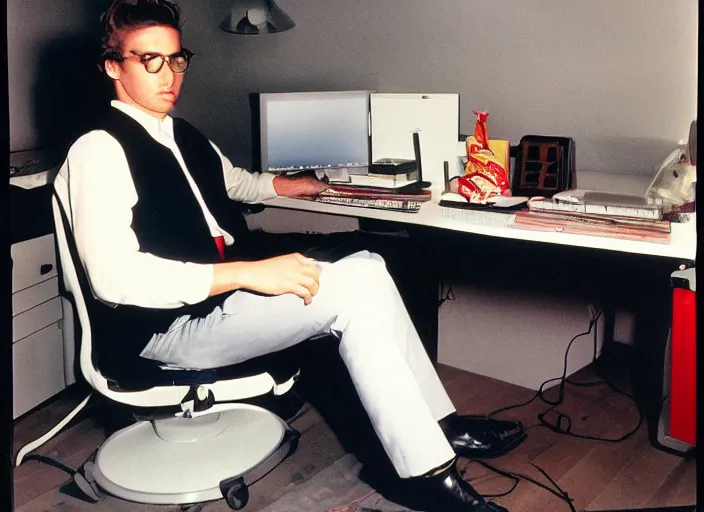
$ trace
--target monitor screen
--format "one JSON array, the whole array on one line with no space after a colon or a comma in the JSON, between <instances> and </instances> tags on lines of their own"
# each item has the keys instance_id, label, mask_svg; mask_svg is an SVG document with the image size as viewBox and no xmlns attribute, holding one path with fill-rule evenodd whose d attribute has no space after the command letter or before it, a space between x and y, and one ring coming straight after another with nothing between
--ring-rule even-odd
<instances>
[{"instance_id":1,"label":"monitor screen","mask_svg":"<svg viewBox=\"0 0 704 512\"><path fill-rule=\"evenodd\" d=\"M340 169L366 168L369 163L370 152L369 131L369 91L342 91L338 92L274 93L264 93L259 95L261 162L261 170L276 172L331 168Z\"/></svg>"}]
</instances>

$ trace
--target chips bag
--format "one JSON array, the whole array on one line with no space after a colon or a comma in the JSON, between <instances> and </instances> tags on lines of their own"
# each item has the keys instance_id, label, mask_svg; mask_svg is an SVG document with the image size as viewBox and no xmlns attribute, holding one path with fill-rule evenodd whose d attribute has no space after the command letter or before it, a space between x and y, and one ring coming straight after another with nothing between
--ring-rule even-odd
<instances>
[{"instance_id":1,"label":"chips bag","mask_svg":"<svg viewBox=\"0 0 704 512\"><path fill-rule=\"evenodd\" d=\"M471 202L480 203L486 202L490 197L498 195L510 195L508 175L508 171L497 156L490 149L486 122L489 115L487 111L472 111L477 117L474 134L466 139L467 161L465 168L465 175L459 178L458 187L458 192Z\"/></svg>"}]
</instances>

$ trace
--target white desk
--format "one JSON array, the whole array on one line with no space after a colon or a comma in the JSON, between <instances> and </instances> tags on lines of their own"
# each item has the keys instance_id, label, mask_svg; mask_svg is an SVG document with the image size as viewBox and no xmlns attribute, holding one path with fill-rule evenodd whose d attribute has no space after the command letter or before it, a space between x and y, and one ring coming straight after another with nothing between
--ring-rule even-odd
<instances>
[{"instance_id":1,"label":"white desk","mask_svg":"<svg viewBox=\"0 0 704 512\"><path fill-rule=\"evenodd\" d=\"M496 239L521 240L560 247L574 247L604 251L604 257L621 254L622 271L628 272L631 253L636 267L638 255L659 259L658 274L641 273L643 281L666 283L670 273L683 263L691 264L695 260L697 243L695 214L686 224L673 223L669 243L644 242L599 236L569 234L560 232L534 231L504 226L512 215L487 213L461 210L466 214L476 213L476 222L455 220L444 215L438 203L440 192L435 192L431 201L423 205L418 214L325 204L306 200L280 198L268 201L263 204L275 210L297 210L303 215L307 212L351 218L372 219L445 230L459 234L464 233L488 236ZM525 376L507 378L503 368L487 368L485 362L503 357L503 361L516 359L512 356L522 349L514 342L500 344L508 335L499 327L491 328L499 331L483 348L482 334L491 335L494 331L477 335L480 341L471 346L472 358L463 356L463 345L470 343L468 331L455 322L454 310L463 307L459 304L444 313L439 340L441 362L452 361L459 367L535 389L528 381L543 382L527 371ZM550 341L548 333L560 339L570 333L557 333L558 327L570 330L581 317L574 319L580 306L576 303L561 311L560 320L545 333L536 327L532 339L525 342L524 347L533 343L543 343L538 347L530 346L522 361L510 364L522 365L528 360L544 367L549 377L558 375L563 364L561 350L559 361L545 361L544 354ZM512 302L506 297L475 297L474 310L480 309L484 302L493 300L494 306L513 311L515 321L504 324L520 324L525 331L528 316L535 314L538 319L549 318L550 312L539 311L541 303L527 304L528 311L519 318L514 315L525 297L518 297ZM569 373L591 361L590 347L582 343L581 348L587 347L582 355L571 353L570 364L574 366ZM669 299L663 286L652 292L658 297L653 297L653 308ZM653 328L654 346L657 353L661 335L660 330ZM491 314L474 311L475 317L491 319ZM653 318L667 321L654 313ZM500 219L483 223L492 217ZM503 324L494 320L493 325ZM500 357L489 357L491 353Z\"/></svg>"},{"instance_id":2,"label":"white desk","mask_svg":"<svg viewBox=\"0 0 704 512\"><path fill-rule=\"evenodd\" d=\"M696 255L696 219L693 215L689 222L683 224L673 223L671 235L669 243L661 243L627 240L598 236L569 234L556 232L526 230L500 225L510 220L513 215L468 211L461 211L477 221L456 220L445 216L437 202L439 198L439 192L433 191L433 200L423 205L418 213L409 213L334 205L299 199L278 198L264 202L264 206L352 217L382 220L424 226L495 237L588 248L664 257L682 260L694 260Z\"/></svg>"}]
</instances>

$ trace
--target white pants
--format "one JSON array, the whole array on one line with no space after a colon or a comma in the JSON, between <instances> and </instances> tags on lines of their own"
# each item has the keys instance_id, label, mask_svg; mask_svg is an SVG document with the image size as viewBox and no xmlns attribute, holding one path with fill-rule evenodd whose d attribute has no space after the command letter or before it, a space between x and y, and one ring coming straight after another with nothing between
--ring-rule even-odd
<instances>
[{"instance_id":1,"label":"white pants","mask_svg":"<svg viewBox=\"0 0 704 512\"><path fill-rule=\"evenodd\" d=\"M143 351L141 356L186 368L209 368L229 365L287 348L317 335L332 333L340 339L339 350L363 405L386 452L401 479L421 475L453 459L454 453L438 424L439 420L455 410L422 344L382 258L377 254L362 251L332 263L322 263L319 292L307 306L296 295L267 296L237 290L225 300L222 308L218 308L204 319L179 318L166 333L154 337Z\"/></svg>"}]
</instances>

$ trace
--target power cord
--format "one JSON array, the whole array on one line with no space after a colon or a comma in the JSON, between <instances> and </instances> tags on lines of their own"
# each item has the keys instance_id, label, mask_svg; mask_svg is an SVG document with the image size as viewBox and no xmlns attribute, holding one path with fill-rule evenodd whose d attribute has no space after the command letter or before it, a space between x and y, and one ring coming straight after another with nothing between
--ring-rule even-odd
<instances>
[{"instance_id":1,"label":"power cord","mask_svg":"<svg viewBox=\"0 0 704 512\"><path fill-rule=\"evenodd\" d=\"M575 341L579 338L593 333L594 354L592 363L596 361L598 338L598 329L597 322L604 311L601 310L592 315L587 331L579 334L572 338L567 347L564 358L563 371L560 377L549 379L542 383L534 395L527 401L498 409L488 414L487 417L491 418L503 412L528 405L538 399L551 407L538 415L539 425L559 434L569 435L574 437L598 441L615 443L628 439L639 429L644 420L643 414L637 406L638 416L637 426L619 438L606 438L590 436L572 432L572 426L570 417L558 411L557 407L564 402L566 385L570 384L576 387L589 387L607 385L616 393L626 397L636 404L633 396L621 390L604 375L600 373L601 380L584 382L578 382L567 378L567 369L569 352ZM557 400L550 400L546 395L545 386L559 380ZM554 413L554 418L549 416Z\"/></svg>"},{"instance_id":2,"label":"power cord","mask_svg":"<svg viewBox=\"0 0 704 512\"><path fill-rule=\"evenodd\" d=\"M447 291L445 291L445 282L441 280L440 285L440 298L437 307L440 308L444 302L449 301L455 300L455 295L451 283L447 283Z\"/></svg>"},{"instance_id":3,"label":"power cord","mask_svg":"<svg viewBox=\"0 0 704 512\"><path fill-rule=\"evenodd\" d=\"M625 440L632 436L641 426L644 420L643 414L631 395L621 390L596 368L602 380L579 382L567 378L567 371L569 351L576 340L593 333L593 354L592 363L596 362L597 356L598 334L598 327L597 323L604 310L595 310L590 303L589 308L591 316L588 328L585 332L578 334L571 339L565 352L563 370L561 377L549 379L542 383L534 395L527 401L501 408L488 414L486 418L491 418L503 412L526 406L538 399L550 406L547 410L537 415L539 423L525 429L544 427L558 434L567 435L578 438L611 443L617 443ZM558 411L557 407L564 402L566 384L578 387L590 387L602 385L607 385L616 393L627 397L635 404L638 415L637 425L627 433L617 438L604 438L586 435L573 432L570 417ZM567 503L571 512L576 512L572 498L541 468L530 462L544 477L548 479L555 489L549 487L526 475L510 472L496 467L484 461L475 460L475 462L500 475L513 480L513 485L508 491L495 495L486 495L486 497L501 497L513 492L522 478L550 492ZM545 386L559 380L557 400L552 400L546 397ZM554 418L547 418L552 413L556 414Z\"/></svg>"},{"instance_id":4,"label":"power cord","mask_svg":"<svg viewBox=\"0 0 704 512\"><path fill-rule=\"evenodd\" d=\"M75 475L77 472L77 470L72 468L53 458L46 456L38 454L29 454L24 457L23 463L27 461L35 460L35 461L54 467L63 471L71 476Z\"/></svg>"},{"instance_id":5,"label":"power cord","mask_svg":"<svg viewBox=\"0 0 704 512\"><path fill-rule=\"evenodd\" d=\"M567 366L569 351L576 340L581 337L591 333L598 317L591 319L588 330L573 337L570 341L565 352L562 376L546 380L539 387L535 394L527 401L498 409L488 414L487 417L491 418L496 415L506 411L526 406L539 398L545 403L552 406L560 405L564 399L564 390L567 379ZM558 389L558 398L555 402L545 397L545 386L556 381L560 381Z\"/></svg>"},{"instance_id":6,"label":"power cord","mask_svg":"<svg viewBox=\"0 0 704 512\"><path fill-rule=\"evenodd\" d=\"M472 460L471 462L479 464L493 472L512 480L513 484L509 490L502 493L494 494L483 494L482 496L486 498L496 498L506 496L515 490L521 479L528 481L539 487L544 489L566 502L570 508L570 512L577 512L573 504L573 500L565 490L561 488L557 482L548 475L547 472L532 462L530 464L538 470L552 485L555 489L551 488L529 476L519 473L513 473L497 467L482 460ZM465 470L460 473L464 476Z\"/></svg>"}]
</instances>

